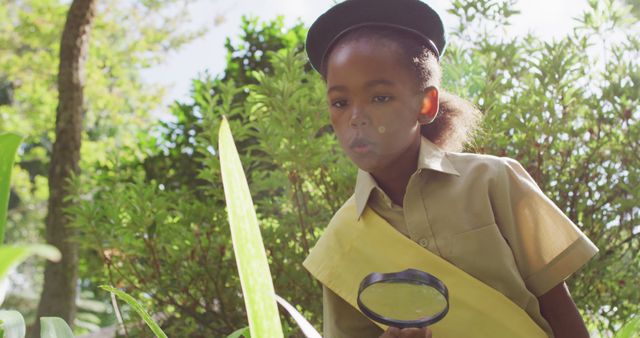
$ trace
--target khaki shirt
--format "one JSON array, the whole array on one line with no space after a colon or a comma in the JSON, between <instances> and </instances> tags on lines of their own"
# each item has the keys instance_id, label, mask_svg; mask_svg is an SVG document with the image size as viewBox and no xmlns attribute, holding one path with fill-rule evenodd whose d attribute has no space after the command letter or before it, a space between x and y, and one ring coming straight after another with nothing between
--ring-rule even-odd
<instances>
[{"instance_id":1,"label":"khaki shirt","mask_svg":"<svg viewBox=\"0 0 640 338\"><path fill-rule=\"evenodd\" d=\"M592 243L544 194L520 164L512 159L476 154L443 152L424 137L421 143L417 170L410 178L401 207L393 204L369 173L360 170L357 177L355 195L358 217L367 205L404 235L502 293L525 311L553 338L552 331L540 312L537 298L562 282L594 256L598 250ZM325 286L323 294L324 338L378 337L383 331Z\"/></svg>"}]
</instances>

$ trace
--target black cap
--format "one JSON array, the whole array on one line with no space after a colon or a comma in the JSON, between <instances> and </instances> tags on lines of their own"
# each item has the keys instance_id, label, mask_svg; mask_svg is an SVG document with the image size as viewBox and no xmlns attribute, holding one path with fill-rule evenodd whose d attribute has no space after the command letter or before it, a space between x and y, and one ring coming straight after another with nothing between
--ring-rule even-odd
<instances>
[{"instance_id":1,"label":"black cap","mask_svg":"<svg viewBox=\"0 0 640 338\"><path fill-rule=\"evenodd\" d=\"M421 1L417 0L347 0L334 6L318 18L309 29L306 42L306 51L312 66L320 72L322 62L328 50L343 34L352 29L367 25L391 26L414 33L423 38L427 47L433 51L438 58L443 54L446 43L443 24L437 12Z\"/></svg>"}]
</instances>

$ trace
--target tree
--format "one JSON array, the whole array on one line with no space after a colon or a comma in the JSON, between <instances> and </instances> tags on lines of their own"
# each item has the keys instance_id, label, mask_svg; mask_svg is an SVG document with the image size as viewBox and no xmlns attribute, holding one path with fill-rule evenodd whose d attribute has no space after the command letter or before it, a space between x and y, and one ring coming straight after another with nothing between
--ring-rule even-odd
<instances>
[{"instance_id":1,"label":"tree","mask_svg":"<svg viewBox=\"0 0 640 338\"><path fill-rule=\"evenodd\" d=\"M62 252L62 260L58 263L46 262L43 290L39 305L37 317L58 316L72 324L75 314L75 306L77 283L77 246L71 239L72 232L68 225L69 220L63 209L69 206L69 193L66 187L66 181L73 175L78 173L83 125L85 65L89 43L89 34L95 15L96 0L74 0L70 6L61 40L58 81L59 101L56 120L56 137L53 148L49 173L49 199L46 223L46 239L48 243L57 247ZM35 332L40 332L37 320Z\"/></svg>"}]
</instances>

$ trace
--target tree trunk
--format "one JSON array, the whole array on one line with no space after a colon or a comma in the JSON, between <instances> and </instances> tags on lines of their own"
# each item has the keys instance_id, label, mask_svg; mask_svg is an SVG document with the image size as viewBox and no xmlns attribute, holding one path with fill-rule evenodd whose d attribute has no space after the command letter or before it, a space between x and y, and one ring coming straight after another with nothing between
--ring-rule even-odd
<instances>
[{"instance_id":1,"label":"tree trunk","mask_svg":"<svg viewBox=\"0 0 640 338\"><path fill-rule=\"evenodd\" d=\"M75 315L76 290L77 286L77 247L70 238L73 232L68 226L68 218L62 210L69 205L65 200L68 193L65 181L73 174L77 173L79 169L83 113L83 102L84 72L90 30L95 14L96 0L73 0L70 6L61 39L58 81L59 100L56 119L56 138L53 148L49 172L49 190L48 213L46 219L46 241L56 247L62 252L62 259L59 263L46 262L43 289L38 307L37 319L30 336L35 337L39 336L39 318L43 316L53 316L60 317L72 325Z\"/></svg>"}]
</instances>

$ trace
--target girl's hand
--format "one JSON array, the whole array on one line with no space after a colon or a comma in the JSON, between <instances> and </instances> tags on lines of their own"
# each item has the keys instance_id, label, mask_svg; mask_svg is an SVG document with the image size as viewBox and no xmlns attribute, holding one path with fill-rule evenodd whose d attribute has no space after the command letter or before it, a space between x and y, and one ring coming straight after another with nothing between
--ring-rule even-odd
<instances>
[{"instance_id":1,"label":"girl's hand","mask_svg":"<svg viewBox=\"0 0 640 338\"><path fill-rule=\"evenodd\" d=\"M389 327L380 338L432 338L431 331L427 328L411 328L401 329L393 327Z\"/></svg>"}]
</instances>

